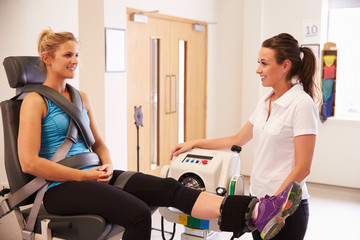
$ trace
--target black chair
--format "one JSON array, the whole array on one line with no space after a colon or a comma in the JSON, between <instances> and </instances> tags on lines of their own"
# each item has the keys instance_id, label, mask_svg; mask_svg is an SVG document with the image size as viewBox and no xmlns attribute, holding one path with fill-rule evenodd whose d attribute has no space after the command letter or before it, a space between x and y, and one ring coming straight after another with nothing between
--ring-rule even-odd
<instances>
[{"instance_id":1,"label":"black chair","mask_svg":"<svg viewBox=\"0 0 360 240\"><path fill-rule=\"evenodd\" d=\"M50 233L53 237L68 239L108 239L119 234L119 239L124 227L106 222L102 217L95 215L85 215L63 216L55 215L47 213L43 206L41 208L35 226L34 233L45 235ZM15 193L19 189L35 177L22 172L18 157L17 144L20 108L22 101L20 100L11 99L1 102L1 108L3 121L4 135L4 157L6 172L11 194ZM46 74L44 71L40 71L39 57L24 57L9 57L5 58L3 64L5 68L10 87L15 88L18 94L26 84L37 84L45 82ZM1 239L20 239L21 232L24 228L24 220L29 214L34 198L34 194L23 201L15 208L11 210L11 214L7 214L0 219L0 225Z\"/></svg>"}]
</instances>

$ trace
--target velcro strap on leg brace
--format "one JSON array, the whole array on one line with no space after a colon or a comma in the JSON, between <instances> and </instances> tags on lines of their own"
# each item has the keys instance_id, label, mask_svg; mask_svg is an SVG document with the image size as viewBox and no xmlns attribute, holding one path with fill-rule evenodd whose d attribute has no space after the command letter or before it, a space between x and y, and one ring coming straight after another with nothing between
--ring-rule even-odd
<instances>
[{"instance_id":1,"label":"velcro strap on leg brace","mask_svg":"<svg viewBox=\"0 0 360 240\"><path fill-rule=\"evenodd\" d=\"M256 228L252 222L251 216L254 209L256 205L259 201L256 197L253 197L248 205L247 210L245 214L244 221L245 221L245 225L243 231L246 232L251 232L255 230Z\"/></svg>"},{"instance_id":2,"label":"velcro strap on leg brace","mask_svg":"<svg viewBox=\"0 0 360 240\"><path fill-rule=\"evenodd\" d=\"M229 195L224 199L220 209L221 215L219 219L219 226L222 231L227 231L237 233L242 233L245 225L245 215L248 210L248 206L252 199L253 198L249 196L233 195Z\"/></svg>"}]
</instances>

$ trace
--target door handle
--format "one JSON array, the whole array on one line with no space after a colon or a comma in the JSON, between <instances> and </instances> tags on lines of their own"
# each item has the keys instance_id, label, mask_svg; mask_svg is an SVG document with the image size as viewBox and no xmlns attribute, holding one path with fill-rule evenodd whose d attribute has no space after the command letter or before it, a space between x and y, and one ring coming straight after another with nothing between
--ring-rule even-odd
<instances>
[{"instance_id":1,"label":"door handle","mask_svg":"<svg viewBox=\"0 0 360 240\"><path fill-rule=\"evenodd\" d=\"M166 75L165 89L165 106L166 114L168 114L172 113L172 75Z\"/></svg>"},{"instance_id":2,"label":"door handle","mask_svg":"<svg viewBox=\"0 0 360 240\"><path fill-rule=\"evenodd\" d=\"M171 103L171 107L172 113L176 113L178 109L178 100L179 96L178 87L178 81L177 74L176 76L175 74L171 76L172 80L172 88L171 88L172 90L175 86L175 102L174 100L172 95L171 98L172 99ZM173 94L173 90L172 93L171 95Z\"/></svg>"},{"instance_id":3,"label":"door handle","mask_svg":"<svg viewBox=\"0 0 360 240\"><path fill-rule=\"evenodd\" d=\"M166 112L167 114L176 113L178 108L178 80L176 75L172 74L173 75L166 75L167 87L167 93L168 93L166 97L169 97L167 98L166 107ZM175 100L174 97L174 90L175 92Z\"/></svg>"}]
</instances>

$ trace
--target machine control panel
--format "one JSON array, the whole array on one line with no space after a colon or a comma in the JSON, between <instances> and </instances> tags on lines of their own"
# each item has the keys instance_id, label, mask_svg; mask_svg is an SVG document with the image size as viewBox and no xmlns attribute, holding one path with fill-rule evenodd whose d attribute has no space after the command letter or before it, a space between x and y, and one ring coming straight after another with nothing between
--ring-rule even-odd
<instances>
[{"instance_id":1,"label":"machine control panel","mask_svg":"<svg viewBox=\"0 0 360 240\"><path fill-rule=\"evenodd\" d=\"M206 165L214 158L210 156L197 155L191 154L187 154L185 158L183 159L182 163L196 164L201 165Z\"/></svg>"}]
</instances>

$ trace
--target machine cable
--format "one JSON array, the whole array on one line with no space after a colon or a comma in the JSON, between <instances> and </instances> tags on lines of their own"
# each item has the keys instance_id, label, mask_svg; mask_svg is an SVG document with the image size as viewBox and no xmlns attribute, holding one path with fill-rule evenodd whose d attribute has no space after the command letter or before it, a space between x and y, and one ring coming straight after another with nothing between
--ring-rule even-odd
<instances>
[{"instance_id":1,"label":"machine cable","mask_svg":"<svg viewBox=\"0 0 360 240\"><path fill-rule=\"evenodd\" d=\"M164 228L164 218L162 215L161 220L161 227L162 239L165 240L166 240L164 233L165 233ZM173 223L173 230L172 234L171 232L167 232L172 235L171 236L169 240L173 240L174 236L175 238L176 227L176 223Z\"/></svg>"}]
</instances>

